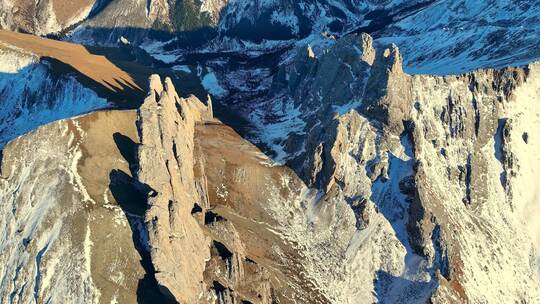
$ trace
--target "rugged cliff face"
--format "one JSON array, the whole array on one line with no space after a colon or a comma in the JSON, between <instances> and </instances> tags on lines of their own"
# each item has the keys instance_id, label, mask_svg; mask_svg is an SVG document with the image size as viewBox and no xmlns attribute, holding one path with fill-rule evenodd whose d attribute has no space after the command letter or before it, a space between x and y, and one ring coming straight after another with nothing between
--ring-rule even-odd
<instances>
[{"instance_id":1,"label":"rugged cliff face","mask_svg":"<svg viewBox=\"0 0 540 304\"><path fill-rule=\"evenodd\" d=\"M138 111L138 126L141 143L138 152L139 169L137 175L142 187L148 194L148 210L145 217L147 222L150 240L152 260L157 272L156 277L164 290L168 289L174 299L187 303L195 303L203 290L203 274L205 261L209 258L209 242L191 214L195 202L205 194L198 193L194 173L194 125L203 118L212 119L211 103L208 109L197 98L180 99L168 77L163 86L159 77L155 75L150 79L150 91L142 106Z\"/></svg>"},{"instance_id":2,"label":"rugged cliff face","mask_svg":"<svg viewBox=\"0 0 540 304\"><path fill-rule=\"evenodd\" d=\"M195 143L199 142L201 154L186 153L176 147L163 127L159 136L165 144L151 144L169 155L151 168L165 167L158 172L175 172L167 164L197 171L193 178L202 180L171 192L184 194L190 188L197 204L181 201L190 194L175 199L160 198L162 193L171 193L167 181L176 180L172 173L161 183L166 189L150 185L150 200L160 201L160 214L168 207L169 213L148 218L150 230L162 231L174 239L172 219L184 204L183 213L186 217L190 207L193 215L204 214L205 230L217 230L204 239L199 231L183 238L184 243L197 233L216 254L204 268L202 290L212 289L222 303L244 298L255 302L241 282L249 282L245 261L249 260L266 271L271 293L264 297L286 302L335 303L354 303L359 297L376 301L438 302L503 302L518 298L534 302L540 295L535 287L538 276L538 223L523 215L539 206L534 195L513 194L538 172L538 159L527 157L537 149L530 134L539 120L532 107L538 103L538 66L480 71L460 76L437 77L408 75L403 72L401 56L396 46L374 50L370 36L363 35L340 41L319 59L308 49L301 49L296 62L284 69L276 85L303 114L304 128L286 148L287 155L298 155L288 161L293 171L276 167L254 169L248 158L230 151L241 150L224 139L214 146L209 135L215 124L208 122L195 124ZM178 99L169 98L170 93L161 93L163 101L156 102L154 96L163 90L157 84L155 91L147 100L151 106ZM348 69L352 77L341 81L343 72L330 73L326 66ZM275 237L266 240L263 228L247 228L256 223L267 226ZM178 288L175 282L164 278L162 284L170 290ZM190 112L180 107L191 131ZM195 113L205 113L205 107L195 101ZM277 276L289 282L287 287L274 282ZM163 263L159 253L153 255L155 263ZM330 108L323 98L336 101ZM252 193L252 189L261 189L263 196ZM224 261L224 270L213 265ZM192 138L182 140L191 148ZM259 293L262 286L249 286ZM522 162L530 163L526 168L516 164ZM174 269L187 269L181 263ZM192 180L191 172L182 174ZM172 102L161 109L172 108ZM248 231L259 231L257 237ZM229 276L216 275L223 271Z\"/></svg>"},{"instance_id":3,"label":"rugged cliff face","mask_svg":"<svg viewBox=\"0 0 540 304\"><path fill-rule=\"evenodd\" d=\"M134 214L124 212L122 206L118 205L115 175L110 172L114 169L129 173L129 166L122 156L124 141L136 140L135 112L97 112L84 117L56 122L40 128L10 143L2 151L2 177L0 181L1 216L0 220L2 228L0 262L2 271L0 297L4 303L55 302L76 301L90 303L133 302L137 300L137 286L144 282L145 270L141 264L137 248L145 245L133 239L130 225L143 227L143 221Z\"/></svg>"},{"instance_id":4,"label":"rugged cliff face","mask_svg":"<svg viewBox=\"0 0 540 304\"><path fill-rule=\"evenodd\" d=\"M298 58L277 77L278 91L300 113L301 127L285 137L295 136L295 141L274 141L291 156L288 162L307 183L328 193L340 191L355 214L358 239L352 252L359 260L352 260L350 266L369 258L362 250L375 231L387 230L390 237L378 238L387 253L382 259L385 266L367 271L374 274L374 289L379 300L392 301L405 297L407 301L468 302L472 303L510 301L517 298L535 302L539 297L535 286L538 275L538 223L523 214L538 207L538 201L531 196L516 195L514 188L529 183L523 181L538 171L538 159L530 157L537 149L529 136L539 120L535 106L538 102L538 63L520 68L478 71L459 76L409 76L403 72L401 55L395 46L378 49L373 61L371 41L366 35L347 41L339 41L318 59L311 50L299 49ZM523 150L520 162L516 153L508 152L520 146ZM528 163L527 168L516 166L516 162ZM329 96L335 102L330 106L325 100ZM491 249L476 244L490 244ZM343 69L341 73L333 74L336 69ZM386 229L378 226L385 221ZM400 246L391 246L396 240ZM341 100L350 101L343 106Z\"/></svg>"},{"instance_id":5,"label":"rugged cliff face","mask_svg":"<svg viewBox=\"0 0 540 304\"><path fill-rule=\"evenodd\" d=\"M94 2L81 23L68 4L63 21L50 28L42 26L43 20L53 20L51 12L39 8L58 4L46 0L0 17L1 26L43 34L73 28L70 39L95 44L114 44L125 35L120 48L91 47L0 31L0 228L0 303L94 302L99 303L450 303L540 303L540 204L538 186L540 163L540 66L534 45L538 14L530 3L407 1L127 1ZM199 50L180 44L187 38L175 30L191 32L203 41ZM456 76L410 75L407 71L427 71L437 74L469 70ZM203 87L216 98L203 100L189 94ZM137 48L139 44L161 61L154 61ZM214 26L210 39L200 28ZM471 70L488 66L501 68Z\"/></svg>"}]
</instances>

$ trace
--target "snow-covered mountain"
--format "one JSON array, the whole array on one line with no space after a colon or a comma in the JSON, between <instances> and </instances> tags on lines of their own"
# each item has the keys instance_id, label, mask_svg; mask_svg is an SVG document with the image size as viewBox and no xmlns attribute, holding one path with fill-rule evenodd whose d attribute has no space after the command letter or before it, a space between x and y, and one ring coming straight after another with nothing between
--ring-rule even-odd
<instances>
[{"instance_id":1,"label":"snow-covered mountain","mask_svg":"<svg viewBox=\"0 0 540 304\"><path fill-rule=\"evenodd\" d=\"M8 142L44 124L57 120L70 117L113 106L105 99L100 97L93 91L81 85L75 77L71 76L59 77L55 76L51 62L41 61L37 55L21 51L15 48L0 46L0 96L3 106L0 112L0 146L4 146Z\"/></svg>"},{"instance_id":2,"label":"snow-covered mountain","mask_svg":"<svg viewBox=\"0 0 540 304\"><path fill-rule=\"evenodd\" d=\"M181 54L185 52L230 52L247 53L251 51L270 52L303 43L320 44L321 34L327 37L339 37L354 32L367 32L383 44L394 43L399 46L405 58L405 68L409 73L448 74L462 73L473 69L525 64L540 57L534 42L539 32L537 1L467 1L400 0L386 1L347 0L304 0L300 1L272 0L241 1L211 0L202 1L198 0L180 1L169 0L135 1L75 1L71 4L65 4L60 1L39 1L40 8L27 1L4 0L1 4L3 13L0 17L0 26L9 29L17 29L42 35L68 33L67 39L87 44L115 45L121 36L136 44L149 43L153 40L170 41L170 45L162 44L165 50Z\"/></svg>"},{"instance_id":3,"label":"snow-covered mountain","mask_svg":"<svg viewBox=\"0 0 540 304\"><path fill-rule=\"evenodd\" d=\"M392 42L399 46L406 59L407 72L426 74L457 74L479 68L498 67L522 65L540 58L540 53L535 43L540 32L538 5L540 1L435 1L420 11L395 21L376 35L383 43Z\"/></svg>"},{"instance_id":4,"label":"snow-covered mountain","mask_svg":"<svg viewBox=\"0 0 540 304\"><path fill-rule=\"evenodd\" d=\"M540 303L540 141L535 131L540 129L540 54L538 47L540 12L535 1L275 0L150 0L74 1L68 5L56 0L30 1L0 0L0 27L51 36L56 40L0 31L0 234L0 303L61 303L70 301L104 303L411 303Z\"/></svg>"},{"instance_id":5,"label":"snow-covered mountain","mask_svg":"<svg viewBox=\"0 0 540 304\"><path fill-rule=\"evenodd\" d=\"M251 50L269 50L286 47L292 44L313 44L315 48L322 40L321 33L325 37L340 37L352 32L360 33L365 32L371 34L377 42L385 44L394 43L400 47L405 58L405 68L408 72L416 74L456 74L479 68L499 67L525 64L540 57L535 42L538 32L538 22L539 14L534 4L527 1L517 3L510 1L393 1L388 3L361 1L350 3L346 1L320 1L294 2L288 5L275 4L271 1L251 2L240 4L232 2L229 9L225 11L218 28L220 35L215 41L209 43L208 48L217 51L225 49L242 53Z\"/></svg>"}]
</instances>

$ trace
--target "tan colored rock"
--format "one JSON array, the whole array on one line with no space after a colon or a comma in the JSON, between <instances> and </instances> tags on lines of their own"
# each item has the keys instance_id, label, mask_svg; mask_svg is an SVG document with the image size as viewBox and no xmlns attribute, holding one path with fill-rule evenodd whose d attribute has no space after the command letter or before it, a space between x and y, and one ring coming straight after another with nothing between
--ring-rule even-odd
<instances>
[{"instance_id":1,"label":"tan colored rock","mask_svg":"<svg viewBox=\"0 0 540 304\"><path fill-rule=\"evenodd\" d=\"M403 130L403 121L409 119L412 102L412 84L409 75L405 74L402 67L403 61L399 49L394 44L389 47L378 52L372 67L365 91L364 100L362 106L362 112L367 116L377 120L390 130L394 135L399 135Z\"/></svg>"},{"instance_id":2,"label":"tan colored rock","mask_svg":"<svg viewBox=\"0 0 540 304\"><path fill-rule=\"evenodd\" d=\"M191 212L199 197L194 178L194 128L196 122L209 117L206 112L208 108L195 97L184 99L179 97L170 79L166 78L163 86L158 75L151 75L150 80L150 93L139 110L137 122L141 143L138 154L139 168L137 175L139 180L148 190L148 209L145 216L151 250L152 262L156 270L156 278L164 293L182 303L197 303L205 287L203 283L204 262L210 258L209 242Z\"/></svg>"},{"instance_id":3,"label":"tan colored rock","mask_svg":"<svg viewBox=\"0 0 540 304\"><path fill-rule=\"evenodd\" d=\"M150 288L138 289L146 274L132 225L142 223L137 214L126 215L125 204L131 203L123 199L126 192L119 176L123 177L129 184L130 168L123 155L132 147L128 144L121 147L119 139L135 146L137 131L134 124L136 115L135 111L102 111L75 118L63 120L45 125L11 142L4 147L1 159L0 196L0 222L5 236L10 236L1 240L0 265L3 279L0 284L0 303L64 302L95 303L134 303L144 297L157 298Z\"/></svg>"},{"instance_id":4,"label":"tan colored rock","mask_svg":"<svg viewBox=\"0 0 540 304\"><path fill-rule=\"evenodd\" d=\"M21 0L15 1L4 1L0 2L0 28L5 29L32 33L39 35L43 35L61 32L61 31L82 21L87 18L95 4L96 0L47 0L41 1Z\"/></svg>"}]
</instances>

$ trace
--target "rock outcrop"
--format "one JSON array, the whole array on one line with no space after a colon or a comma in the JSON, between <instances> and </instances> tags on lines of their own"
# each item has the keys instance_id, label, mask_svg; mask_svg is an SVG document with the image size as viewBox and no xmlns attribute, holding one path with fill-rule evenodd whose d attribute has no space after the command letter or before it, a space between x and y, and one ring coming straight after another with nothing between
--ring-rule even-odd
<instances>
[{"instance_id":1,"label":"rock outcrop","mask_svg":"<svg viewBox=\"0 0 540 304\"><path fill-rule=\"evenodd\" d=\"M53 0L38 1L22 0L7 0L0 3L0 28L10 30L18 31L40 35L45 35L54 33L58 33L82 21L88 17L94 8L95 0L79 0L75 1Z\"/></svg>"},{"instance_id":2,"label":"rock outcrop","mask_svg":"<svg viewBox=\"0 0 540 304\"><path fill-rule=\"evenodd\" d=\"M143 221L131 204L136 205L136 201L126 199L134 191L124 188L131 178L129 164L124 159L124 155L129 155L134 147L137 136L134 111L103 111L72 119L64 120L45 125L9 143L2 149L0 187L0 223L2 227L0 261L0 303L37 303L56 302L107 303L116 302L121 303L143 301L147 299L161 300L160 294L148 282L144 258L144 236L137 233L143 226Z\"/></svg>"},{"instance_id":3,"label":"rock outcrop","mask_svg":"<svg viewBox=\"0 0 540 304\"><path fill-rule=\"evenodd\" d=\"M166 78L163 85L158 75L152 75L150 79L150 92L139 110L137 123L141 145L138 151L138 167L137 176L142 188L148 195L148 210L145 216L151 250L152 262L156 270L156 278L164 293L183 303L196 303L204 289L203 274L206 260L210 258L209 241L191 214L195 204L203 205L207 203L198 201L204 194L198 193L194 176L194 140L195 124L204 119L212 119L211 106L207 107L194 97L184 99L179 97L170 78Z\"/></svg>"},{"instance_id":4,"label":"rock outcrop","mask_svg":"<svg viewBox=\"0 0 540 304\"><path fill-rule=\"evenodd\" d=\"M214 117L211 98L205 103L194 97L181 98L170 78L150 77L148 95L137 111L104 111L48 124L15 140L36 125L0 139L10 141L0 153L0 226L5 228L0 235L0 302L60 302L74 299L79 302L110 302L251 303L499 303L540 301L540 221L538 182L540 175L540 143L534 131L540 128L540 63L496 70L480 70L457 76L408 75L403 68L403 59L397 46L377 43L367 34L352 34L336 40L328 35L323 42L297 48L295 57L286 52L266 95L237 101L245 105L246 117L260 128L251 139L271 153L274 160ZM46 64L33 55L13 56L21 50L1 44L0 54L10 66L4 66L0 91L9 107L0 117L5 122L23 122L31 105L63 106L64 98L54 99L56 92L72 92L69 101L102 100L71 78L63 82L50 80ZM146 30L166 16L172 2L149 1L142 22ZM90 66L72 59L75 68L110 86L110 74L94 73ZM34 44L0 32L25 46L50 51L49 44ZM108 6L113 17L125 3L120 1ZM255 82L275 73L268 68L255 71L262 75ZM9 127L2 126L0 135L9 134ZM66 116L77 115L85 111L67 111ZM98 109L88 102L86 112ZM294 22L280 25L294 29ZM288 32L286 37L304 34ZM251 77L248 73L230 77ZM245 12L258 7L247 5ZM133 10L145 6L141 1Z\"/></svg>"},{"instance_id":5,"label":"rock outcrop","mask_svg":"<svg viewBox=\"0 0 540 304\"><path fill-rule=\"evenodd\" d=\"M395 134L400 134L403 130L403 121L409 120L411 105L412 94L411 89L410 76L405 74L402 66L403 62L397 46L393 45L383 50L379 50L371 68L370 75L365 88L362 102L361 111L366 117L371 118L380 123L391 132Z\"/></svg>"}]
</instances>

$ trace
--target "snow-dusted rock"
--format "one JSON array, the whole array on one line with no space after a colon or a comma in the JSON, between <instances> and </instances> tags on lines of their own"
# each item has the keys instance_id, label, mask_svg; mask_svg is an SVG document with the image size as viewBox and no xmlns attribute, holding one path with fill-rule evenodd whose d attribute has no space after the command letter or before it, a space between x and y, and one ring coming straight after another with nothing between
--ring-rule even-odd
<instances>
[{"instance_id":1,"label":"snow-dusted rock","mask_svg":"<svg viewBox=\"0 0 540 304\"><path fill-rule=\"evenodd\" d=\"M365 66L363 75L347 83L356 95L345 113L340 110L343 96L348 96L348 90L338 90L339 94L324 102L337 86L304 88L296 86L298 71L303 71L303 81L311 86L316 85L321 76L327 84L337 80L343 73L333 76L321 67L327 66L338 67L348 58L339 41L316 60L306 55L282 70L286 74L276 79L282 88L286 84L283 94L297 104L304 127L288 147L290 165L305 181L329 194L341 192L355 215L359 235L364 235L382 221L388 224L401 245L394 247L392 238L381 238L384 248L396 248L396 256L402 254L403 260L382 258L395 266L389 269L363 269L365 275L374 274L372 289L380 302L392 302L405 299L407 303L422 303L430 298L436 302L504 303L516 298L531 302L538 301L540 294L535 286L540 274L538 270L537 223L523 214L523 208L534 211L540 202L521 186L528 183L517 176L537 176L539 170L528 128L534 128L538 121L535 105L539 102L537 92L540 86L537 63L521 68L507 68L499 70L481 70L460 76L409 76L401 69L401 58L396 47L378 49L374 62ZM355 246L347 252L359 259L349 261L349 268L369 258L361 249L371 238L365 237L350 239ZM525 169L518 165L518 154L530 165ZM335 102L335 117L327 112ZM352 274L352 281L359 280L360 271ZM349 64L350 73L355 76L353 66ZM515 153L515 148L530 151ZM314 96L299 95L305 91ZM301 47L298 54L306 54ZM356 56L356 64L363 61ZM523 189L517 195L515 188Z\"/></svg>"},{"instance_id":2,"label":"snow-dusted rock","mask_svg":"<svg viewBox=\"0 0 540 304\"><path fill-rule=\"evenodd\" d=\"M0 98L2 102L2 109L0 113L0 147L4 146L7 142L36 128L46 123L87 113L99 109L111 107L110 102L99 96L92 90L84 86L72 75L58 76L47 61L43 61L36 55L9 45L0 44Z\"/></svg>"},{"instance_id":3,"label":"snow-dusted rock","mask_svg":"<svg viewBox=\"0 0 540 304\"><path fill-rule=\"evenodd\" d=\"M0 303L61 302L103 303L137 302L137 287L143 282L146 272L140 262L141 242L133 231L144 226L142 218L123 209L126 203L119 194L117 175L127 176L130 170L118 144L119 135L136 139L135 112L97 112L84 117L59 121L41 127L9 143L2 149L0 188L0 224L2 228L0 236ZM141 290L140 299L148 292Z\"/></svg>"}]
</instances>

